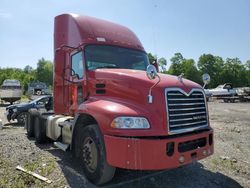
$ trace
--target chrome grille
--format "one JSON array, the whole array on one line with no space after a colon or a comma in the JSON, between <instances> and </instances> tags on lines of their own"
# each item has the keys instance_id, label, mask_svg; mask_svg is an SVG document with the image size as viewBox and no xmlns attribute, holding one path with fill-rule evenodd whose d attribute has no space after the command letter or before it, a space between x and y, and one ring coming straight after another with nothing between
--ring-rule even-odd
<instances>
[{"instance_id":1,"label":"chrome grille","mask_svg":"<svg viewBox=\"0 0 250 188\"><path fill-rule=\"evenodd\" d=\"M203 128L208 126L207 114L206 107L206 103L204 95L202 90L200 89L194 89L188 94L183 91L184 90L179 89L175 89L171 88L172 89L166 89L166 98L168 117L168 122L169 130L170 134L174 134L188 132Z\"/></svg>"}]
</instances>

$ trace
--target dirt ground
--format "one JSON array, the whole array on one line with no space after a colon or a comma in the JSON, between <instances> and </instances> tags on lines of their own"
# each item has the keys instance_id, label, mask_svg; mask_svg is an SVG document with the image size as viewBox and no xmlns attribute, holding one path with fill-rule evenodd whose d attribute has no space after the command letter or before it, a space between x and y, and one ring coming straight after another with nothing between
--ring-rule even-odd
<instances>
[{"instance_id":1,"label":"dirt ground","mask_svg":"<svg viewBox=\"0 0 250 188\"><path fill-rule=\"evenodd\" d=\"M143 171L132 171L117 169L115 178L111 182L101 187L144 187L148 188L173 187L250 187L250 103L225 103L218 101L208 102L210 117L210 122L215 132L214 143L215 141L215 151L214 155L199 162L175 169L162 171ZM0 188L19 187L70 187L74 188L87 187L96 187L87 181L77 163L69 151L66 153L56 148L50 143L43 145L37 145L34 140L27 138L23 127L14 122L8 124L4 116L5 106L0 106L0 119L4 121L4 126L0 133ZM48 184L36 179L31 176L17 170L16 169L17 164L46 177L53 182Z\"/></svg>"}]
</instances>

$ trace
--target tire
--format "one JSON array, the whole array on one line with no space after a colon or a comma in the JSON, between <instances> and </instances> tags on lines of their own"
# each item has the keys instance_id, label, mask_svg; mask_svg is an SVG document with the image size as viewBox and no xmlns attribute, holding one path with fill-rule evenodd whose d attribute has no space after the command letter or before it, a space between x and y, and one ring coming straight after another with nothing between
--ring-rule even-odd
<instances>
[{"instance_id":1,"label":"tire","mask_svg":"<svg viewBox=\"0 0 250 188\"><path fill-rule=\"evenodd\" d=\"M26 126L25 124L27 131L27 135L29 138L34 137L34 123L35 123L34 121L36 116L39 114L37 110L35 109L30 109L28 113L27 112L26 122Z\"/></svg>"},{"instance_id":2,"label":"tire","mask_svg":"<svg viewBox=\"0 0 250 188\"><path fill-rule=\"evenodd\" d=\"M41 116L37 116L35 117L34 130L34 134L36 143L41 144L45 143L47 141L46 132L46 119L45 119Z\"/></svg>"},{"instance_id":3,"label":"tire","mask_svg":"<svg viewBox=\"0 0 250 188\"><path fill-rule=\"evenodd\" d=\"M27 120L27 114L29 113L25 112L21 112L17 117L17 119L18 123L23 124L25 124L26 118Z\"/></svg>"},{"instance_id":4,"label":"tire","mask_svg":"<svg viewBox=\"0 0 250 188\"><path fill-rule=\"evenodd\" d=\"M79 158L84 173L87 178L93 183L98 185L103 184L109 181L114 177L115 171L116 168L109 165L106 160L106 156L105 147L102 135L100 132L98 125L87 125L89 126L79 128L77 131L76 140L76 146L75 148L79 154L78 160Z\"/></svg>"}]
</instances>

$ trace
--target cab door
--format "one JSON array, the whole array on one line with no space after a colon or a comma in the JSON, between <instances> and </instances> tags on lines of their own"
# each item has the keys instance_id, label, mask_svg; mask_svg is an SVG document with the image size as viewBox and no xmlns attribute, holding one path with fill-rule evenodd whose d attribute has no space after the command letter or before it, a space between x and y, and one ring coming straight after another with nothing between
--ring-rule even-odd
<instances>
[{"instance_id":1,"label":"cab door","mask_svg":"<svg viewBox=\"0 0 250 188\"><path fill-rule=\"evenodd\" d=\"M72 69L71 76L72 84L70 88L70 102L71 100L70 109L70 113L73 114L75 113L79 105L83 102L85 97L84 92L85 94L87 89L86 86L86 74L85 65L83 59L83 52L81 51L79 52L73 53L71 56L71 71Z\"/></svg>"}]
</instances>

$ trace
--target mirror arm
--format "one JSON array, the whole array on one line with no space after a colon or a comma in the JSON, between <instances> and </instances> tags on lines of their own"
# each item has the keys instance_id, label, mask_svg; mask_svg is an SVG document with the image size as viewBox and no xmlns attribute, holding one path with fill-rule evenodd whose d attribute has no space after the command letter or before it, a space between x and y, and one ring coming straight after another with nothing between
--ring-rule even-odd
<instances>
[{"instance_id":1,"label":"mirror arm","mask_svg":"<svg viewBox=\"0 0 250 188\"><path fill-rule=\"evenodd\" d=\"M83 48L84 43L82 43L84 42L80 43L78 47L75 47L64 44L57 48L55 51L56 52L60 50L63 50L65 48L71 50L69 51L78 50L84 49Z\"/></svg>"},{"instance_id":2,"label":"mirror arm","mask_svg":"<svg viewBox=\"0 0 250 188\"><path fill-rule=\"evenodd\" d=\"M78 48L70 46L63 44L65 45L62 45L54 51L56 51L56 52L65 48L68 49L73 50L71 51L78 49Z\"/></svg>"},{"instance_id":3,"label":"mirror arm","mask_svg":"<svg viewBox=\"0 0 250 188\"><path fill-rule=\"evenodd\" d=\"M62 79L68 82L73 84L77 84L78 82L73 81L66 78L65 79L63 75L62 74Z\"/></svg>"},{"instance_id":4,"label":"mirror arm","mask_svg":"<svg viewBox=\"0 0 250 188\"><path fill-rule=\"evenodd\" d=\"M75 71L73 69L69 68L64 68L63 71L62 76L61 74L62 79L70 83L77 84L75 83L79 83L68 79L64 77L66 69L67 70L68 69L73 72L73 75L76 75L77 77L77 79L79 79L79 75L77 74L75 74ZM71 76L72 76L72 75L71 74Z\"/></svg>"},{"instance_id":5,"label":"mirror arm","mask_svg":"<svg viewBox=\"0 0 250 188\"><path fill-rule=\"evenodd\" d=\"M148 97L148 103L151 103L149 104L153 103L152 89L161 81L160 77L157 73L156 78L157 76L158 80L154 85L150 87Z\"/></svg>"}]
</instances>

